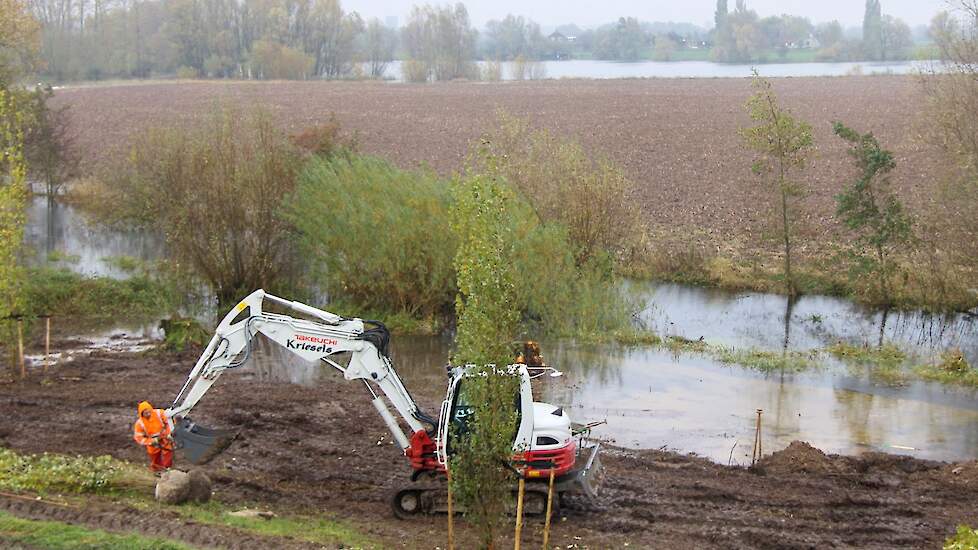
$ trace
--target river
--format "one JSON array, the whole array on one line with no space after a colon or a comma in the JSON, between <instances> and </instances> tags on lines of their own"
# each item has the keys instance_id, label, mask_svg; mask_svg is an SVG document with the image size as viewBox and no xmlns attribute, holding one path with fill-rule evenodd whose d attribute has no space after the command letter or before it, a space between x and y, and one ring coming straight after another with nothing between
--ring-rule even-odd
<instances>
[{"instance_id":1,"label":"river","mask_svg":"<svg viewBox=\"0 0 978 550\"><path fill-rule=\"evenodd\" d=\"M725 464L749 462L757 409L763 410L764 446L769 452L786 446L793 440L805 440L828 452L850 454L873 450L944 460L978 459L978 393L923 381L895 387L875 383L865 369L852 369L828 360L823 368L797 374L762 374L741 367L724 365L706 355L686 354L677 356L664 349L544 341L544 354L549 363L565 371L564 377L543 382L543 399L566 406L576 422L608 420L594 434L618 445L637 448L666 448L695 453ZM784 296L750 292L736 293L677 285L631 282L630 289L644 306L639 318L659 334L739 348L810 350L842 341L871 347L886 341L926 357L951 348L960 348L972 364L978 364L978 320L968 315L932 315L921 312L882 312L833 297L805 296L789 307ZM86 274L125 276L109 259L123 255L148 260L162 255L162 245L150 235L96 228L70 206L59 205L49 210L40 198L30 206L27 242L40 251L35 260L42 263L52 251L75 258L58 264ZM407 384L440 383L452 341L443 337L395 337L392 346L393 361ZM337 373L298 361L277 348L260 345L251 370L284 382L310 384ZM81 336L96 342L125 343L133 334L132 347L139 350L144 339L160 337L154 323L120 320L109 326L86 330Z\"/></svg>"},{"instance_id":2,"label":"river","mask_svg":"<svg viewBox=\"0 0 978 550\"><path fill-rule=\"evenodd\" d=\"M854 74L889 74L904 75L930 69L934 63L929 61L873 62L807 63L728 64L703 61L659 62L652 61L622 62L591 60L540 61L543 78L553 79L570 78L605 79L636 78L744 78L752 76L754 68L764 77L787 77L842 76ZM387 68L385 77L393 81L404 81L400 62L393 62ZM513 80L513 63L505 61L502 65L502 80ZM484 66L484 62L480 62L480 67Z\"/></svg>"}]
</instances>

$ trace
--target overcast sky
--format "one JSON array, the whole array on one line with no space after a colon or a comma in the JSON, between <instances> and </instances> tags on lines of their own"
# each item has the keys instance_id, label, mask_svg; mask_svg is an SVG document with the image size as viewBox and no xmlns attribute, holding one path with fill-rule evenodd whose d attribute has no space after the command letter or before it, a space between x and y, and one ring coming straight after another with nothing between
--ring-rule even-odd
<instances>
[{"instance_id":1,"label":"overcast sky","mask_svg":"<svg viewBox=\"0 0 978 550\"><path fill-rule=\"evenodd\" d=\"M466 0L466 4L474 24L481 28L489 19L500 19L509 13L526 16L546 27L567 23L591 26L609 22L621 16L633 16L646 21L682 21L712 27L716 0L603 0L599 2L580 0ZM807 16L815 22L837 19L847 26L861 24L865 3L861 0L748 0L748 7L757 11L761 16L787 14ZM912 26L928 23L933 15L945 7L945 0L882 0L884 13L899 17ZM341 0L345 9L358 11L364 17L379 17L396 16L400 25L404 23L413 4L425 3L420 0ZM730 9L735 6L737 0L729 0ZM446 3L433 0L433 4Z\"/></svg>"}]
</instances>

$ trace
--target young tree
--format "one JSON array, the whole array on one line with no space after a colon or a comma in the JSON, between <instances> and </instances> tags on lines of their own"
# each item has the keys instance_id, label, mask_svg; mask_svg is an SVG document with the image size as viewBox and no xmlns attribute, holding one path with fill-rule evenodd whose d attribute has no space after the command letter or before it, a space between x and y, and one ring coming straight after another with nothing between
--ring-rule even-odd
<instances>
[{"instance_id":1,"label":"young tree","mask_svg":"<svg viewBox=\"0 0 978 550\"><path fill-rule=\"evenodd\" d=\"M514 235L509 213L514 199L508 187L494 176L471 175L456 180L453 189L454 201L452 213L453 228L459 240L455 263L458 280L456 349L453 360L455 364L474 366L475 372L461 383L460 398L472 409L464 428L456 428L451 465L454 490L468 517L477 526L484 548L493 548L505 519L511 496L512 477L505 467L513 458L513 437L516 427L516 412L513 405L518 386L515 377L508 373L506 366L512 362L510 344L516 336L519 313L515 303L517 274L512 260Z\"/></svg>"},{"instance_id":2,"label":"young tree","mask_svg":"<svg viewBox=\"0 0 978 550\"><path fill-rule=\"evenodd\" d=\"M23 130L26 121L23 107L18 104L18 97L0 85L0 320L21 309L22 288L24 273L19 261L19 257L26 219L25 210L27 197L26 170L23 153Z\"/></svg>"},{"instance_id":3,"label":"young tree","mask_svg":"<svg viewBox=\"0 0 978 550\"><path fill-rule=\"evenodd\" d=\"M905 212L902 204L890 189L889 175L896 165L891 152L883 149L872 134L861 134L836 121L834 125L834 133L851 145L849 152L859 172L858 178L836 197L838 205L837 214L854 235L856 243L871 249L872 256L861 255L863 271L868 271L876 275L881 303L887 306L892 305L890 281L896 267L892 259L893 253L909 244L913 240L912 221Z\"/></svg>"},{"instance_id":4,"label":"young tree","mask_svg":"<svg viewBox=\"0 0 978 550\"><path fill-rule=\"evenodd\" d=\"M773 199L773 210L776 214L776 223L779 239L783 244L785 289L789 296L796 296L799 291L792 270L792 240L794 233L795 212L800 198L805 194L805 185L796 178L806 167L814 148L811 125L797 119L786 109L781 106L770 82L760 77L755 70L753 84L754 94L746 104L751 118L757 125L740 131L747 146L758 154L753 167L754 172L762 177L767 191Z\"/></svg>"}]
</instances>

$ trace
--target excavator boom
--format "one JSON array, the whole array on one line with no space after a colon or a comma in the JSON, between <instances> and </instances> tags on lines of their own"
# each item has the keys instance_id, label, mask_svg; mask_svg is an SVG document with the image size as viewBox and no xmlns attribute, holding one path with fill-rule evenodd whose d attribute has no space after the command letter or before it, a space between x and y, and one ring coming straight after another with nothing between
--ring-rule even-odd
<instances>
[{"instance_id":1,"label":"excavator boom","mask_svg":"<svg viewBox=\"0 0 978 550\"><path fill-rule=\"evenodd\" d=\"M426 431L425 423L434 431L437 422L422 412L393 369L388 354L389 333L381 323L346 318L297 302L285 300L258 290L240 302L225 316L166 414L174 425L174 438L189 461L202 463L208 461L230 444L235 434L203 427L193 422L188 416L203 396L225 371L241 367L245 364L253 348L253 339L258 334L262 334L285 349L306 360L319 360L341 372L347 380L362 380L372 397L372 402L401 448L407 450L411 445L401 426L391 413L384 398L390 402L413 434ZM263 311L263 304L267 301L316 319L308 320ZM351 353L350 363L344 366L331 359L334 354ZM378 396L375 387L383 394Z\"/></svg>"}]
</instances>

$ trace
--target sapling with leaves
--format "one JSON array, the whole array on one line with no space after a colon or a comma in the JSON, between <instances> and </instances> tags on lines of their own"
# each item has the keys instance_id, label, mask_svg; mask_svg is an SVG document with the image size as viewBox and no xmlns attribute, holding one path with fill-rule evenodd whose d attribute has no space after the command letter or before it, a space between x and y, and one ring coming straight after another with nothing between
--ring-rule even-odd
<instances>
[{"instance_id":1,"label":"sapling with leaves","mask_svg":"<svg viewBox=\"0 0 978 550\"><path fill-rule=\"evenodd\" d=\"M855 238L853 242L864 249L856 253L857 261L856 277L868 272L874 275L877 282L880 300L883 305L892 305L893 298L890 281L897 269L893 256L898 250L910 248L914 240L912 219L906 212L903 205L892 191L889 176L896 166L892 153L882 148L879 142L872 133L862 134L837 121L834 125L834 133L851 145L849 151L858 170L858 177L837 196L837 214Z\"/></svg>"},{"instance_id":2,"label":"sapling with leaves","mask_svg":"<svg viewBox=\"0 0 978 550\"><path fill-rule=\"evenodd\" d=\"M763 178L763 189L771 199L771 214L776 226L779 239L783 244L785 288L789 296L797 296L798 288L792 269L792 250L797 212L800 200L805 194L806 188L799 176L807 166L814 149L814 141L810 124L796 118L780 104L770 81L763 78L755 71L752 86L755 92L747 103L747 110L756 125L740 130L747 147L757 153L752 171Z\"/></svg>"},{"instance_id":3,"label":"sapling with leaves","mask_svg":"<svg viewBox=\"0 0 978 550\"><path fill-rule=\"evenodd\" d=\"M23 284L25 280L25 273L20 261L20 256L26 219L26 207L28 192L26 180L27 171L23 151L23 140L26 115L17 95L0 86L0 322L4 322L0 338L8 344L14 340L16 333L12 324L1 321L18 312L23 308ZM7 349L13 351L16 347L8 345Z\"/></svg>"},{"instance_id":4,"label":"sapling with leaves","mask_svg":"<svg viewBox=\"0 0 978 550\"><path fill-rule=\"evenodd\" d=\"M513 225L510 219L514 197L511 190L498 178L485 175L470 175L456 180L453 189L452 225L459 243L455 261L459 292L456 303L458 321L453 362L458 365L472 365L473 371L460 382L459 401L464 401L470 412L465 421L453 426L451 470L453 489L469 520L478 530L482 547L493 549L503 527L511 499L512 474L505 466L513 457L512 443L517 424L514 398L518 390L518 379L508 372L507 365L512 362L510 346L518 331L519 312L515 305L517 271L513 262Z\"/></svg>"}]
</instances>

